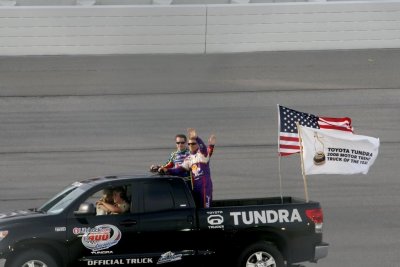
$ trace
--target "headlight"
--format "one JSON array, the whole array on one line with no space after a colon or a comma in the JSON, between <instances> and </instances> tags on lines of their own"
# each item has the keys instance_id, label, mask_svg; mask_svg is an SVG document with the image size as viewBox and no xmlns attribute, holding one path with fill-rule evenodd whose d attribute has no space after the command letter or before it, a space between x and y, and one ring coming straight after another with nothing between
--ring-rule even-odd
<instances>
[{"instance_id":1,"label":"headlight","mask_svg":"<svg viewBox=\"0 0 400 267\"><path fill-rule=\"evenodd\" d=\"M4 231L0 231L0 241L2 241L8 234L8 230L2 230Z\"/></svg>"}]
</instances>

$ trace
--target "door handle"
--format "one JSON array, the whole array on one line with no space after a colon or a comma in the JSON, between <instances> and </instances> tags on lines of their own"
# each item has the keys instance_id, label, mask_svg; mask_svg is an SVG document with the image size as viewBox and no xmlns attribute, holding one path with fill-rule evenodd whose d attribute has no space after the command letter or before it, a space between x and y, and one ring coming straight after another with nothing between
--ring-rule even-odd
<instances>
[{"instance_id":1,"label":"door handle","mask_svg":"<svg viewBox=\"0 0 400 267\"><path fill-rule=\"evenodd\" d=\"M123 226L128 226L126 227L132 226L137 224L137 221L135 220L127 220L120 222L120 225Z\"/></svg>"}]
</instances>

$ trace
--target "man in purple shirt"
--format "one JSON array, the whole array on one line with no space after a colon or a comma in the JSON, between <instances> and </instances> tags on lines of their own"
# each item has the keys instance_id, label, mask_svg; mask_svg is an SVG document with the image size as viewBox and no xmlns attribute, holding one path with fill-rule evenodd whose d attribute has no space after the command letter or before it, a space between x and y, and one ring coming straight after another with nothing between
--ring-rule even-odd
<instances>
[{"instance_id":1,"label":"man in purple shirt","mask_svg":"<svg viewBox=\"0 0 400 267\"><path fill-rule=\"evenodd\" d=\"M197 135L195 129L189 128L188 133L189 140L188 142L190 153L185 159L181 165L168 169L162 167L162 171L168 174L175 175L179 175L183 172L190 171L193 185L193 195L197 205L200 207L206 208L210 207L212 199L213 184L212 183L209 163L210 159L210 151L201 139ZM211 135L209 139L209 146L214 147L216 140L215 135Z\"/></svg>"}]
</instances>

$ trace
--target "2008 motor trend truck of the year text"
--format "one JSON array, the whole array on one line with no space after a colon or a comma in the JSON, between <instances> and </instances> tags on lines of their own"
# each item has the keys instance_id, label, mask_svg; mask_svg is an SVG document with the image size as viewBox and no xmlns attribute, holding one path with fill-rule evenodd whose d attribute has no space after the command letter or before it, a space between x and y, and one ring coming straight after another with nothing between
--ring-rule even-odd
<instances>
[{"instance_id":1,"label":"2008 motor trend truck of the year text","mask_svg":"<svg viewBox=\"0 0 400 267\"><path fill-rule=\"evenodd\" d=\"M6 258L6 267L39 266L43 267L86 266L104 266L169 265L192 266L196 264L212 266L265 267L281 267L308 261L315 262L328 254L328 244L323 242L322 234L323 222L323 214L319 203L311 201L307 202L289 197L224 200L213 201L211 208L196 208L189 186L183 178L155 175L126 175L94 178L74 183L52 198L40 208L0 214L0 258ZM122 214L96 215L95 203L102 195L103 189L123 188L130 207L129 211Z\"/></svg>"}]
</instances>

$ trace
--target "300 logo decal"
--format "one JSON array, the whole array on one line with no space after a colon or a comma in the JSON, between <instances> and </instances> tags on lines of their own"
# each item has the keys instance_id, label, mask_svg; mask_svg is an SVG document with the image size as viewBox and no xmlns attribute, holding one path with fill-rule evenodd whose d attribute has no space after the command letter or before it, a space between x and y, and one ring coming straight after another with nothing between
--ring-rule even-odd
<instances>
[{"instance_id":1,"label":"300 logo decal","mask_svg":"<svg viewBox=\"0 0 400 267\"><path fill-rule=\"evenodd\" d=\"M93 251L97 251L107 249L115 245L121 240L122 234L120 230L114 225L105 224L103 225L99 225L92 228L74 228L73 230L74 234L83 234L82 239L82 244L87 248Z\"/></svg>"}]
</instances>

